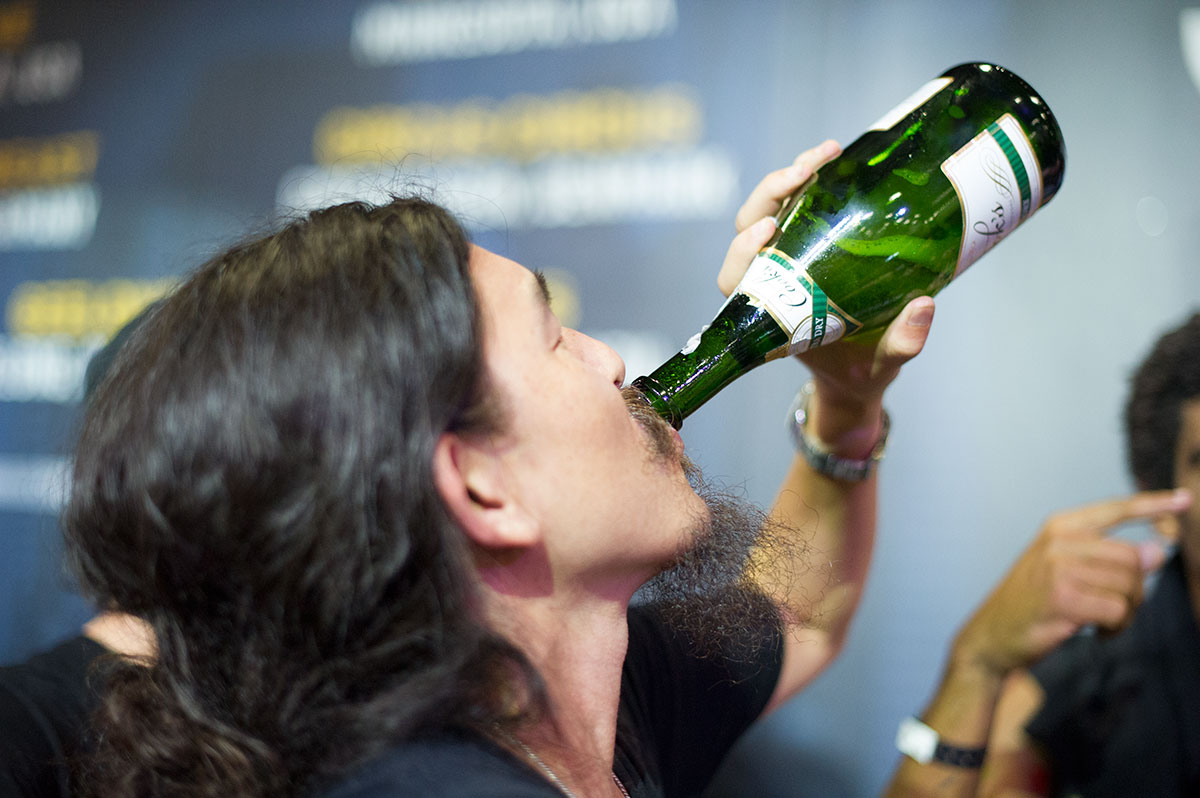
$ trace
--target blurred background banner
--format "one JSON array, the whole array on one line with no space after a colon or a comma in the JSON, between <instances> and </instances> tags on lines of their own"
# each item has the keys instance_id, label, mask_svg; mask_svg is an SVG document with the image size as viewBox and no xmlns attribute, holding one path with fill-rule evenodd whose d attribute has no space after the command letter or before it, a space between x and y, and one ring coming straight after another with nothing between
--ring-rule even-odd
<instances>
[{"instance_id":1,"label":"blurred background banner","mask_svg":"<svg viewBox=\"0 0 1200 798\"><path fill-rule=\"evenodd\" d=\"M981 59L1004 65L1034 85L1057 115L1068 147L1066 179L1059 197L943 294L930 344L890 393L893 433L881 479L881 524L871 580L846 653L806 694L756 727L734 753L711 796L859 796L877 793L896 759L891 740L900 718L920 709L937 679L947 640L1052 510L1128 491L1119 416L1130 371L1158 335L1200 305L1200 198L1200 2L1096 0L858 0L831 3L812 0L346 0L317 3L162 0L155 3L0 0L0 449L0 661L16 660L74 631L89 612L61 570L57 523L87 357L121 323L213 252L288 215L348 197L377 199L416 188L457 209L480 244L549 274L563 320L613 345L627 360L630 379L660 363L712 316L721 301L715 283L738 205L760 177L828 136L846 143L916 88L956 63ZM749 374L689 420L683 432L690 451L709 473L767 504L791 454L782 414L805 372L785 361Z\"/></svg>"}]
</instances>

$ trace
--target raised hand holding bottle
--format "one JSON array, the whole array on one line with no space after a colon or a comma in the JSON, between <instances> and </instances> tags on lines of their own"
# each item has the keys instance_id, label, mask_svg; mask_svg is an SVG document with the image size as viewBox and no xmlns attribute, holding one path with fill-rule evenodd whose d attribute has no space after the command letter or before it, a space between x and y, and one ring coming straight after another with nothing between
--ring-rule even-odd
<instances>
[{"instance_id":1,"label":"raised hand holding bottle","mask_svg":"<svg viewBox=\"0 0 1200 798\"><path fill-rule=\"evenodd\" d=\"M974 63L957 66L918 90L822 168L780 211L775 236L755 257L743 279L712 322L680 352L649 375L634 381L657 411L675 425L738 376L768 360L832 342L845 335L886 325L911 298L936 293L1054 196L1062 183L1065 157L1061 133L1050 109L1024 81L997 65Z\"/></svg>"}]
</instances>

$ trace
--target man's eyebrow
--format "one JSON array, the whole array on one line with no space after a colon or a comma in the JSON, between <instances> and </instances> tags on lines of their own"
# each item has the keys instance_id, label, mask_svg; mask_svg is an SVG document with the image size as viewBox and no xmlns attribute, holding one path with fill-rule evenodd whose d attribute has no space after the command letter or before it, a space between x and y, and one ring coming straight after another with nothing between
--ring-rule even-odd
<instances>
[{"instance_id":1,"label":"man's eyebrow","mask_svg":"<svg viewBox=\"0 0 1200 798\"><path fill-rule=\"evenodd\" d=\"M547 306L551 305L552 299L548 281L544 273L540 270L534 269L533 273L536 279L542 298Z\"/></svg>"}]
</instances>

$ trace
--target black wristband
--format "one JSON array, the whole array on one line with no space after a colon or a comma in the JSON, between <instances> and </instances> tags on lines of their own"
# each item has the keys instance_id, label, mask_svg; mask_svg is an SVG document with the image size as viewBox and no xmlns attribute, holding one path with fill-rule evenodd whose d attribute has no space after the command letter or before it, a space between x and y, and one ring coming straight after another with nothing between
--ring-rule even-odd
<instances>
[{"instance_id":1,"label":"black wristband","mask_svg":"<svg viewBox=\"0 0 1200 798\"><path fill-rule=\"evenodd\" d=\"M986 747L972 748L963 748L949 745L941 741L937 732L915 717L910 717L902 721L897 732L895 743L899 751L921 764L927 764L934 761L950 766L968 769L976 769L982 767L986 754Z\"/></svg>"},{"instance_id":2,"label":"black wristband","mask_svg":"<svg viewBox=\"0 0 1200 798\"><path fill-rule=\"evenodd\" d=\"M961 768L974 769L982 767L986 754L986 748L960 748L948 745L939 741L932 756L932 760L948 765Z\"/></svg>"}]
</instances>

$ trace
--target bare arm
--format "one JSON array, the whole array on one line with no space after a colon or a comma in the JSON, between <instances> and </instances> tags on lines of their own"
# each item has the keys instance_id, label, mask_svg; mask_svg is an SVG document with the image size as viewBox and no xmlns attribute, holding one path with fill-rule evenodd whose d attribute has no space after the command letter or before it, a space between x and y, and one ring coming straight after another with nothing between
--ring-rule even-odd
<instances>
[{"instance_id":1,"label":"bare arm","mask_svg":"<svg viewBox=\"0 0 1200 798\"><path fill-rule=\"evenodd\" d=\"M988 798L1040 798L1049 794L1049 775L1046 762L1024 729L1043 704L1045 696L1039 684L1028 671L1020 670L1013 673L1006 679L996 709L988 744L988 754L980 778L979 795Z\"/></svg>"},{"instance_id":2,"label":"bare arm","mask_svg":"<svg viewBox=\"0 0 1200 798\"><path fill-rule=\"evenodd\" d=\"M891 798L913 798L929 796L986 796L990 798L1040 798L1046 795L1046 765L1024 732L1024 727L1040 707L1043 697L1037 682L1024 669L1002 679L986 669L963 663L950 663L935 696L922 715L923 721L938 732L943 741L960 748L988 748L983 769L956 767L935 761L922 765L907 757L903 757L885 794Z\"/></svg>"},{"instance_id":3,"label":"bare arm","mask_svg":"<svg viewBox=\"0 0 1200 798\"><path fill-rule=\"evenodd\" d=\"M903 756L886 792L890 798L996 796L1014 797L1044 794L1044 769L1024 734L1025 724L1042 702L1041 690L1023 668L1038 660L1087 623L1108 630L1118 630L1128 624L1141 599L1144 574L1163 563L1162 549L1150 543L1140 546L1106 537L1112 528L1127 521L1160 519L1179 513L1189 505L1192 497L1182 490L1140 493L1063 512L1051 517L1028 548L956 637L940 687L921 718L947 743L961 748L989 747L983 770L953 767L935 762L923 765Z\"/></svg>"},{"instance_id":4,"label":"bare arm","mask_svg":"<svg viewBox=\"0 0 1200 798\"><path fill-rule=\"evenodd\" d=\"M795 564L781 601L791 623L785 640L782 673L767 710L773 709L807 686L840 653L863 592L875 542L877 476L858 482L841 481L816 472L802 458L796 457L779 492L771 514L802 534L812 534L808 549L796 552L804 561ZM924 297L913 301L876 341L840 342L809 353L804 357L812 372L814 384L807 433L824 450L851 459L865 459L881 437L883 392L903 364L920 352L927 337L933 313L933 300ZM770 583L771 572L764 573L768 589L780 587Z\"/></svg>"},{"instance_id":5,"label":"bare arm","mask_svg":"<svg viewBox=\"0 0 1200 798\"><path fill-rule=\"evenodd\" d=\"M785 638L782 674L767 710L774 709L809 683L839 653L860 598L874 544L877 484L874 476L856 483L823 476L797 456L788 470L772 511L772 519L812 537L807 548L797 546L792 562L756 561L755 579L782 605L791 631ZM933 300L926 297L912 301L885 331L865 340L835 342L800 356L812 373L814 392L810 401L806 434L822 450L848 459L866 459L882 434L882 395L903 364L920 352L926 340L933 313ZM800 187L820 165L841 152L836 143L829 141L800 155L791 166L766 176L737 214L738 236L734 239L717 282L726 295L734 289L753 256L775 232L772 218L786 197Z\"/></svg>"}]
</instances>

